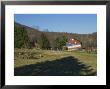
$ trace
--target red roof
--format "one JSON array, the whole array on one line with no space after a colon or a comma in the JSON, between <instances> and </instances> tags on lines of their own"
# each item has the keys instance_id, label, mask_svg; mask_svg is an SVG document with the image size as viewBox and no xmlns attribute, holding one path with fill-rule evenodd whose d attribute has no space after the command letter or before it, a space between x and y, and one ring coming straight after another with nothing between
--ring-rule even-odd
<instances>
[{"instance_id":1,"label":"red roof","mask_svg":"<svg viewBox=\"0 0 110 89\"><path fill-rule=\"evenodd\" d=\"M69 39L67 42L67 43L74 44L79 44L81 43L77 40L73 39Z\"/></svg>"}]
</instances>

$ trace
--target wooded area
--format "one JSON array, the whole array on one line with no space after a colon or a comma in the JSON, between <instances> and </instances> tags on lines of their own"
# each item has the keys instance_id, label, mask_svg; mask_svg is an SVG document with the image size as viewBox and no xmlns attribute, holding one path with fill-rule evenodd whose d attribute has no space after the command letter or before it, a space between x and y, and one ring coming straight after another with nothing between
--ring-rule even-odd
<instances>
[{"instance_id":1,"label":"wooded area","mask_svg":"<svg viewBox=\"0 0 110 89\"><path fill-rule=\"evenodd\" d=\"M72 38L76 39L81 42L82 46L82 49L90 51L96 51L97 47L97 32L96 32L89 34L79 34L75 33L59 32L49 32L48 30L46 31L39 31L39 29L36 29L23 25L20 24L15 22L14 25L14 47L17 48L31 48L36 47L42 49L52 49L56 50L57 49L62 50L66 43L68 39ZM74 32L74 29L73 30Z\"/></svg>"}]
</instances>

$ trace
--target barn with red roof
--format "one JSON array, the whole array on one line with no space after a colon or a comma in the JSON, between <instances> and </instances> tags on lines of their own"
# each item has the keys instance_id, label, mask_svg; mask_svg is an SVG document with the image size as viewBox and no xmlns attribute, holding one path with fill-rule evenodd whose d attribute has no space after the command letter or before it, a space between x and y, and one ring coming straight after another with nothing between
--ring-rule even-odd
<instances>
[{"instance_id":1,"label":"barn with red roof","mask_svg":"<svg viewBox=\"0 0 110 89\"><path fill-rule=\"evenodd\" d=\"M76 50L81 48L81 42L75 39L72 38L70 39L66 42L66 46L68 49L68 51Z\"/></svg>"}]
</instances>

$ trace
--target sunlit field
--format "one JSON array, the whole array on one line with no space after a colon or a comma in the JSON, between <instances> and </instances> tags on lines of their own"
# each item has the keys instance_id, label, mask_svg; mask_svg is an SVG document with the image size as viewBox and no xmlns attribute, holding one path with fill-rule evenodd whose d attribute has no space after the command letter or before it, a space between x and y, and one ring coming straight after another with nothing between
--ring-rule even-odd
<instances>
[{"instance_id":1,"label":"sunlit field","mask_svg":"<svg viewBox=\"0 0 110 89\"><path fill-rule=\"evenodd\" d=\"M14 52L14 75L17 76L61 76L59 75L64 76L95 76L97 71L97 54L95 53L88 53L84 51L60 51L48 50L32 49L15 49Z\"/></svg>"}]
</instances>

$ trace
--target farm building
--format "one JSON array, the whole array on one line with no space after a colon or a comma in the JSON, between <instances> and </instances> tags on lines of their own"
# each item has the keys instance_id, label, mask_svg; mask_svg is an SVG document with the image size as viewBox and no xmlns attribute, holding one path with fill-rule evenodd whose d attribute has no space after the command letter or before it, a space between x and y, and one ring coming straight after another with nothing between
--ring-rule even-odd
<instances>
[{"instance_id":1,"label":"farm building","mask_svg":"<svg viewBox=\"0 0 110 89\"><path fill-rule=\"evenodd\" d=\"M72 38L70 39L66 42L66 46L68 50L69 51L76 50L81 48L81 42L75 39Z\"/></svg>"}]
</instances>

